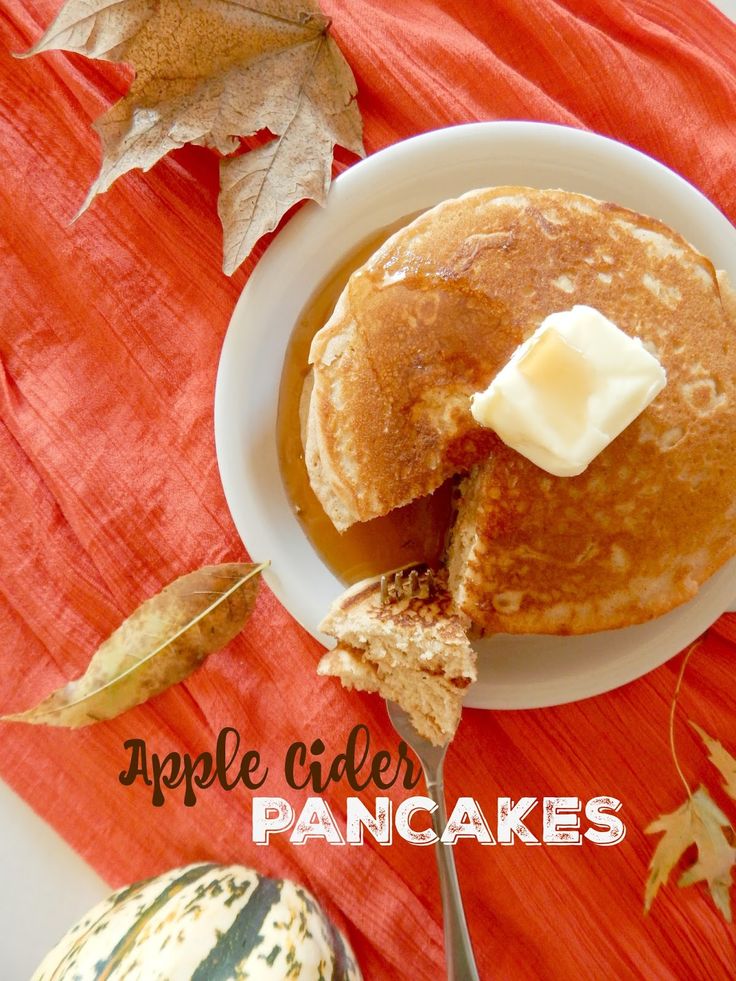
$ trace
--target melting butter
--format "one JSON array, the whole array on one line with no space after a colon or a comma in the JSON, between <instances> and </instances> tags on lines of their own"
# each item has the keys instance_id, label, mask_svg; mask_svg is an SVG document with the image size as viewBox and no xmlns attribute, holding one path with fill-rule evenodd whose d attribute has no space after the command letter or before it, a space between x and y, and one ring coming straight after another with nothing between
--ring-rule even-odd
<instances>
[{"instance_id":1,"label":"melting butter","mask_svg":"<svg viewBox=\"0 0 736 981\"><path fill-rule=\"evenodd\" d=\"M595 308L578 304L569 310L551 314L517 350L485 391L471 396L471 412L478 423L494 430L503 441L543 469L556 476L574 476L583 472L592 460L646 408L666 384L666 373L657 359L645 349L640 339L630 337Z\"/></svg>"}]
</instances>

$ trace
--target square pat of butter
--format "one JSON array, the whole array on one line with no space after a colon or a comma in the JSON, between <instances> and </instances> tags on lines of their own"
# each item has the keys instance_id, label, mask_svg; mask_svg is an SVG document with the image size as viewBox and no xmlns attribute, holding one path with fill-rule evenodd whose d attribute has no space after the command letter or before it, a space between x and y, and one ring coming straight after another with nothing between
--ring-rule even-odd
<instances>
[{"instance_id":1,"label":"square pat of butter","mask_svg":"<svg viewBox=\"0 0 736 981\"><path fill-rule=\"evenodd\" d=\"M657 359L645 349L640 339L630 337L595 308L577 304L570 310L550 314L529 339L517 349L486 390L471 397L471 412L478 423L494 430L503 441L543 469L556 476L573 476L582 473L593 459L645 409L666 384L666 373Z\"/></svg>"}]
</instances>

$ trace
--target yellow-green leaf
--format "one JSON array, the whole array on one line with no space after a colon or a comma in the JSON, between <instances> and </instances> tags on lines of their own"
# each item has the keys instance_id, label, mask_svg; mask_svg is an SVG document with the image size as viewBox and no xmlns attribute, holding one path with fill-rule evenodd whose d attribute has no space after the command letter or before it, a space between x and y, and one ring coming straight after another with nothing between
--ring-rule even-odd
<instances>
[{"instance_id":1,"label":"yellow-green leaf","mask_svg":"<svg viewBox=\"0 0 736 981\"><path fill-rule=\"evenodd\" d=\"M736 853L724 831L730 828L730 823L704 787L700 787L680 808L655 820L646 830L647 834L663 833L652 857L645 893L645 910L649 910L659 889L667 880L690 846L695 844L698 858L680 877L677 885L684 886L703 881L707 883L714 902L727 920L731 922L730 889Z\"/></svg>"},{"instance_id":2,"label":"yellow-green leaf","mask_svg":"<svg viewBox=\"0 0 736 981\"><path fill-rule=\"evenodd\" d=\"M736 801L736 760L723 746L719 741L711 737L699 726L691 720L690 725L700 736L709 753L709 759L719 770L724 780L724 788L730 797Z\"/></svg>"},{"instance_id":3,"label":"yellow-green leaf","mask_svg":"<svg viewBox=\"0 0 736 981\"><path fill-rule=\"evenodd\" d=\"M70 727L78 727L113 718L186 678L212 653L220 649L242 630L253 608L263 564L229 563L205 567L177 579L154 597L146 601L97 649L84 675L62 687L31 709L2 718L7 721Z\"/></svg>"}]
</instances>

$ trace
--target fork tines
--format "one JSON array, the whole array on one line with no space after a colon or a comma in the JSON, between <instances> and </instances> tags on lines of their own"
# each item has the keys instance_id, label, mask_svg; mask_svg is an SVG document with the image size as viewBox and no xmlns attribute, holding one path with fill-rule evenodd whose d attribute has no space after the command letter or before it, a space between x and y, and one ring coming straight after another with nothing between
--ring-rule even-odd
<instances>
[{"instance_id":1,"label":"fork tines","mask_svg":"<svg viewBox=\"0 0 736 981\"><path fill-rule=\"evenodd\" d=\"M426 569L420 572L416 567L410 570L404 569L382 575L380 581L380 591L381 603L385 605L406 598L430 598L434 589L434 577L431 569Z\"/></svg>"}]
</instances>

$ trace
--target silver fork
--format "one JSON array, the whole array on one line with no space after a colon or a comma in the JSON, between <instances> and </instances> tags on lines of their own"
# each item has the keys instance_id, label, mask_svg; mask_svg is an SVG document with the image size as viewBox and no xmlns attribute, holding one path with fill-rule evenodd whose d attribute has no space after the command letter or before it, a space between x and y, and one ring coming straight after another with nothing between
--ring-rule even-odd
<instances>
[{"instance_id":1,"label":"silver fork","mask_svg":"<svg viewBox=\"0 0 736 981\"><path fill-rule=\"evenodd\" d=\"M398 735L413 749L422 766L428 795L437 806L431 816L433 830L437 837L435 852L438 868L443 915L445 955L448 981L480 981L466 921L452 847L442 843L441 839L447 820L444 790L443 766L448 744L438 747L421 737L415 730L407 713L397 703L386 701L389 718ZM435 587L432 571L423 566L409 566L381 576L381 602L385 605L405 597L430 597Z\"/></svg>"},{"instance_id":2,"label":"silver fork","mask_svg":"<svg viewBox=\"0 0 736 981\"><path fill-rule=\"evenodd\" d=\"M452 845L442 844L441 837L447 820L444 790L443 768L447 745L437 747L417 734L406 712L398 704L386 701L389 718L399 736L414 750L422 766L428 795L437 806L431 816L433 829L438 839L434 846L438 869L443 913L445 955L448 981L479 981L479 978L465 916L453 854Z\"/></svg>"}]
</instances>

